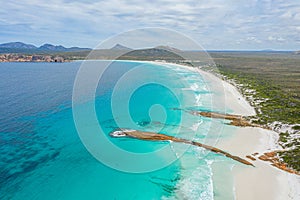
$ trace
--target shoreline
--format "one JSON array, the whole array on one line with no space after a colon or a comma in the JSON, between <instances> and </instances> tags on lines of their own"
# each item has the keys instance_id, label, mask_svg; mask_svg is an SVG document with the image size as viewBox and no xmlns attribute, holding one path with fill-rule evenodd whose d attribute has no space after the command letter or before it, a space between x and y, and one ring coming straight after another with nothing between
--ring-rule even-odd
<instances>
[{"instance_id":1,"label":"shoreline","mask_svg":"<svg viewBox=\"0 0 300 200\"><path fill-rule=\"evenodd\" d=\"M273 199L285 199L290 200L300 198L300 176L280 170L274 167L269 163L256 159L255 161L251 161L257 166L253 168L244 167L239 165L233 165L232 168L231 175L233 179L233 185L232 192L234 193L235 199L266 199L264 200ZM235 127L233 132L230 126L224 125L224 131L231 136L217 141L216 147L223 149L241 157L245 157L257 152L261 155L266 152L281 149L277 141L279 136L275 131L254 127ZM218 91L224 94L226 100L225 105L226 111L231 111L231 113L246 116L256 115L255 109L250 104L240 93L236 87L211 73L204 71L200 69L173 63L153 62L153 63L161 65L171 65L188 69L193 71L197 71L204 79L213 85L213 91ZM218 178L214 179L214 184L221 186L217 183L222 183L222 175L221 177L214 173L213 176ZM221 197L216 197L216 199L224 199Z\"/></svg>"},{"instance_id":2,"label":"shoreline","mask_svg":"<svg viewBox=\"0 0 300 200\"><path fill-rule=\"evenodd\" d=\"M270 163L261 161L257 159L256 161L250 161L255 164L256 168L247 168L239 165L227 166L226 164L222 167L231 169L230 176L233 180L233 186L232 191L236 199L298 199L300 196L300 176L294 175L280 170L270 165ZM244 158L248 155L258 152L260 154L280 149L280 147L277 143L278 139L278 134L274 131L270 131L259 128L239 127L234 127L234 129L230 129L228 125L224 125L225 131L229 133L230 137L223 138L218 140L216 147L223 149L233 154ZM132 61L135 62L139 62L152 63L157 65L161 65L182 67L192 71L196 71L205 79L210 81L214 85L214 89L219 90L224 93L226 110L233 114L246 115L255 115L255 110L233 85L223 80L211 73L195 68L179 64L153 61ZM222 176L217 178L217 174L213 174L214 185L222 184ZM220 200L225 198L219 197Z\"/></svg>"},{"instance_id":3,"label":"shoreline","mask_svg":"<svg viewBox=\"0 0 300 200\"><path fill-rule=\"evenodd\" d=\"M268 163L261 161L257 159L254 163L256 167L252 169L239 166L240 165L234 165L232 170L234 189L236 199L288 199L296 199L296 197L300 195L300 191L290 191L289 187L293 186L294 189L299 188L300 182L300 177L275 168ZM279 135L274 131L253 127L237 127L235 131L231 135L231 137L218 141L217 146L242 157L258 152L260 154L274 150L280 149L280 147L277 143ZM255 115L255 110L238 91L233 85L220 79L214 75L199 69L197 70L203 77L208 76L214 82L222 82L224 89L226 100L226 108L230 108L234 114L249 115Z\"/></svg>"}]
</instances>

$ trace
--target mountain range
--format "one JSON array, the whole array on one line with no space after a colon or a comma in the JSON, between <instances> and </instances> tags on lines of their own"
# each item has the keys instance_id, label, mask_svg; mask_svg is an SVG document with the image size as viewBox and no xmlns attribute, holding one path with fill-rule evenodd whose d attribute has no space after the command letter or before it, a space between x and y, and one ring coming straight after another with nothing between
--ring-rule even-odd
<instances>
[{"instance_id":1,"label":"mountain range","mask_svg":"<svg viewBox=\"0 0 300 200\"><path fill-rule=\"evenodd\" d=\"M44 44L39 47L36 46L31 44L28 44L20 42L9 42L11 43L6 43L0 44L0 53L46 53L65 52L73 52L88 51L92 50L89 48L85 48L75 47L67 48L61 45Z\"/></svg>"},{"instance_id":2,"label":"mountain range","mask_svg":"<svg viewBox=\"0 0 300 200\"><path fill-rule=\"evenodd\" d=\"M14 53L35 54L39 54L37 53L46 54L56 53L73 52L77 52L81 54L84 53L84 55L88 54L92 49L91 48L87 48L73 47L68 48L61 45L55 45L46 43L38 47L34 45L21 42L8 42L10 43L6 43L0 44L0 54L9 53ZM118 52L122 51L126 52L136 50L141 50L143 51L147 49L132 49L123 45L119 44L116 44L116 45L109 49L100 49L102 53L106 52L108 54L112 52ZM160 51L165 50L170 52L177 53L183 52L182 50L172 47L168 46L164 46L160 45L162 46L158 46L148 49L153 49L160 50ZM272 50L266 49L268 50L254 51L252 52L265 52L270 53L281 52L279 51ZM300 51L288 51L285 53L292 53L295 55L300 55ZM147 51L147 52L152 54L153 53L157 54L159 52L155 51L151 50L153 51ZM219 52L228 52L225 50L223 50ZM136 51L134 52L136 53L140 53L142 52ZM234 52L240 52L238 51L231 51ZM214 51L208 51L211 52L216 52Z\"/></svg>"}]
</instances>

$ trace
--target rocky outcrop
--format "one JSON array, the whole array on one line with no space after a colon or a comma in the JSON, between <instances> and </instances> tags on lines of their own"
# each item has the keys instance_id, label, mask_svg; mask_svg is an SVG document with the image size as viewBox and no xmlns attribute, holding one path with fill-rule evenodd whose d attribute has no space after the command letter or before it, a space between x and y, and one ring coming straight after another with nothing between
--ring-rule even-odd
<instances>
[{"instance_id":1,"label":"rocky outcrop","mask_svg":"<svg viewBox=\"0 0 300 200\"><path fill-rule=\"evenodd\" d=\"M254 161L257 160L253 157L249 155L247 155L246 158L250 159L250 160Z\"/></svg>"},{"instance_id":2,"label":"rocky outcrop","mask_svg":"<svg viewBox=\"0 0 300 200\"><path fill-rule=\"evenodd\" d=\"M220 149L207 145L197 142L171 136L157 133L140 131L136 130L126 129L119 129L119 130L111 132L110 135L112 137L128 137L142 140L161 141L170 141L188 144L200 147L216 153L221 154L232 159L244 164L254 166L253 164L246 160L237 156L232 155Z\"/></svg>"},{"instance_id":3,"label":"rocky outcrop","mask_svg":"<svg viewBox=\"0 0 300 200\"><path fill-rule=\"evenodd\" d=\"M223 113L210 112L194 111L190 111L191 114L197 115L205 117L223 119L232 121L228 124L243 127L257 127L266 129L271 130L271 128L265 125L262 125L253 123L245 117L240 115L222 114ZM300 173L288 167L286 163L282 162L279 158L277 154L280 151L272 151L274 152L270 152L264 153L265 154L259 156L258 159L263 160L261 161L271 162L271 165L287 172L300 175ZM258 156L258 153L253 153L255 154L245 156L250 160L254 161L257 159L254 157Z\"/></svg>"},{"instance_id":4,"label":"rocky outcrop","mask_svg":"<svg viewBox=\"0 0 300 200\"><path fill-rule=\"evenodd\" d=\"M282 150L278 151L275 151L263 153L261 156L259 153L256 153L252 154L254 157L247 155L246 157L250 159L255 157L258 156L258 160L259 159L266 162L270 162L272 166L273 166L281 170L294 174L300 175L300 173L295 170L292 169L287 166L287 164L281 161L277 153L282 152Z\"/></svg>"},{"instance_id":5,"label":"rocky outcrop","mask_svg":"<svg viewBox=\"0 0 300 200\"><path fill-rule=\"evenodd\" d=\"M190 111L191 114L195 115L199 115L205 117L211 118L215 118L229 120L230 122L229 124L231 125L243 127L258 127L270 130L271 129L267 126L253 123L245 117L240 115L225 114L214 112L195 111Z\"/></svg>"},{"instance_id":6,"label":"rocky outcrop","mask_svg":"<svg viewBox=\"0 0 300 200\"><path fill-rule=\"evenodd\" d=\"M271 151L273 152L269 152L265 153L257 158L260 158L258 159L265 161L270 162L272 166L276 167L287 172L295 174L300 175L300 173L294 170L289 168L286 163L280 161L279 156L278 158L277 153L280 151Z\"/></svg>"}]
</instances>

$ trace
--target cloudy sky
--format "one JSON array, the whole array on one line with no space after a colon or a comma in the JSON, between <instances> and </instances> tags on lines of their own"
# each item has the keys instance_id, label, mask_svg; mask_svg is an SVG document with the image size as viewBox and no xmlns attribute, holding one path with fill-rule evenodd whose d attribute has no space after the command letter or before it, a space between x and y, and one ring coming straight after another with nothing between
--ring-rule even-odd
<instances>
[{"instance_id":1,"label":"cloudy sky","mask_svg":"<svg viewBox=\"0 0 300 200\"><path fill-rule=\"evenodd\" d=\"M94 47L105 39L121 32L136 28L153 27L162 27L176 30L194 39L206 49L232 49L255 50L269 49L282 50L300 50L300 0L163 0L90 0L32 0L10 1L2 0L0 11L0 43L15 41L21 41L39 46L45 43L61 44L68 47L73 46Z\"/></svg>"}]
</instances>

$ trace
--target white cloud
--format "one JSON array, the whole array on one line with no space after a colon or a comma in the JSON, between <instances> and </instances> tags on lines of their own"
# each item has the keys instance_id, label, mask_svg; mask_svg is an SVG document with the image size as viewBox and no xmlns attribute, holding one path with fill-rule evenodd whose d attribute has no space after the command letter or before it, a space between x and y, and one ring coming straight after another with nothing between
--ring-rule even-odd
<instances>
[{"instance_id":1,"label":"white cloud","mask_svg":"<svg viewBox=\"0 0 300 200\"><path fill-rule=\"evenodd\" d=\"M268 39L270 41L283 42L287 40L281 37L269 36Z\"/></svg>"},{"instance_id":2,"label":"white cloud","mask_svg":"<svg viewBox=\"0 0 300 200\"><path fill-rule=\"evenodd\" d=\"M179 0L152 1L144 0L112 0L108 1L76 0L50 0L42 2L37 0L24 0L18 2L6 1L2 2L0 13L0 32L2 40L25 40L34 43L41 41L57 41L67 45L93 46L107 37L120 32L135 28L152 27L162 27L174 29L191 36L208 48L212 49L224 48L228 49L241 48L247 49L252 48L260 48L259 43L264 50L263 45L267 45L271 48L296 48L293 41L299 40L300 2L292 0L263 1L253 0L230 0L226 1L216 0L205 1L201 0L189 0L185 1ZM23 38L17 30L25 32ZM280 42L282 46L275 46Z\"/></svg>"},{"instance_id":3,"label":"white cloud","mask_svg":"<svg viewBox=\"0 0 300 200\"><path fill-rule=\"evenodd\" d=\"M246 40L249 41L257 43L261 43L261 40L260 40L255 37L251 36L252 37L247 37Z\"/></svg>"}]
</instances>

